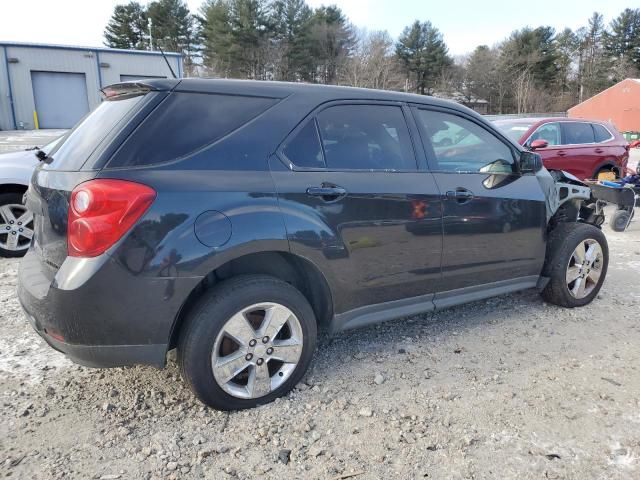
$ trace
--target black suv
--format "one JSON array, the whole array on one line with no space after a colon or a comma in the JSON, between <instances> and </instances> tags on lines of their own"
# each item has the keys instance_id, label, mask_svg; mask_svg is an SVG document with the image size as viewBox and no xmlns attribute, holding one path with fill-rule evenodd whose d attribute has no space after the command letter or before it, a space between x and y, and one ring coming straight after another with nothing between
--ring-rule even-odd
<instances>
[{"instance_id":1,"label":"black suv","mask_svg":"<svg viewBox=\"0 0 640 480\"><path fill-rule=\"evenodd\" d=\"M523 150L477 114L457 104L423 96L351 88L245 81L189 79L116 84L103 90L105 101L69 133L35 171L27 195L27 207L34 212L35 241L20 265L19 298L32 325L49 344L80 364L103 367L145 364L163 367L168 349L176 348L183 377L203 403L222 409L242 409L269 402L289 391L302 377L312 358L319 327L330 333L537 286L549 302L568 307L588 305L601 287L608 267L608 246L587 206L589 188L569 176L545 170L538 155Z\"/></svg>"}]
</instances>

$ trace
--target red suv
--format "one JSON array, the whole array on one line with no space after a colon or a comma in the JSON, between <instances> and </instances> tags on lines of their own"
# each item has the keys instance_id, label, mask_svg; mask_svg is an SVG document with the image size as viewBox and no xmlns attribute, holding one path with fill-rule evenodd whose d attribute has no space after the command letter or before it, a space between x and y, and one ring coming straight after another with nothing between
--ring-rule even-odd
<instances>
[{"instance_id":1,"label":"red suv","mask_svg":"<svg viewBox=\"0 0 640 480\"><path fill-rule=\"evenodd\" d=\"M566 171L581 179L589 179L598 178L599 174L612 172L619 176L624 176L629 156L629 144L611 123L597 121L566 118L518 118L514 119L497 120L493 122L509 137L530 150L534 150L542 156L545 168Z\"/></svg>"}]
</instances>

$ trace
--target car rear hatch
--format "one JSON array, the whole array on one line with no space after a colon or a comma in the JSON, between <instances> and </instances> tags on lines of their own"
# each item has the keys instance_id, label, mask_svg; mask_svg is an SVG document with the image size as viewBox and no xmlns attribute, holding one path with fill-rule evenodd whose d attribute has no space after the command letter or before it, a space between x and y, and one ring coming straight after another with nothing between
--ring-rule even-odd
<instances>
[{"instance_id":1,"label":"car rear hatch","mask_svg":"<svg viewBox=\"0 0 640 480\"><path fill-rule=\"evenodd\" d=\"M176 84L177 82L161 81L150 84L137 83L133 82L114 85L103 89L104 99L102 103L75 126L62 140L34 172L27 195L27 206L34 214L34 227L35 231L32 248L46 266L51 279L67 257L67 223L70 197L73 190L79 184L94 178L123 141Z\"/></svg>"}]
</instances>

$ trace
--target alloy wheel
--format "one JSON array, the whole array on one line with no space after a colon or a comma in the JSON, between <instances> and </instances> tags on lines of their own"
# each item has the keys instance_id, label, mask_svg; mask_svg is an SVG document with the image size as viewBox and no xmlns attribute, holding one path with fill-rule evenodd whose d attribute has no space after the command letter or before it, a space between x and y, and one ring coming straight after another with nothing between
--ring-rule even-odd
<instances>
[{"instance_id":1,"label":"alloy wheel","mask_svg":"<svg viewBox=\"0 0 640 480\"><path fill-rule=\"evenodd\" d=\"M211 364L214 377L219 386L227 393L237 398L252 399L263 397L280 387L291 375L299 362L303 348L303 335L300 321L290 309L281 304L266 302L249 306L236 313L225 323L216 338L211 357Z\"/></svg>"},{"instance_id":2,"label":"alloy wheel","mask_svg":"<svg viewBox=\"0 0 640 480\"><path fill-rule=\"evenodd\" d=\"M5 204L0 207L0 248L11 251L21 251L29 248L33 235L33 215L24 205L18 204Z\"/></svg>"},{"instance_id":3,"label":"alloy wheel","mask_svg":"<svg viewBox=\"0 0 640 480\"><path fill-rule=\"evenodd\" d=\"M582 299L590 295L598 283L602 273L603 263L603 253L602 248L596 240L592 239L586 239L578 244L571 257L567 266L566 277L566 283L570 293L575 299Z\"/></svg>"}]
</instances>

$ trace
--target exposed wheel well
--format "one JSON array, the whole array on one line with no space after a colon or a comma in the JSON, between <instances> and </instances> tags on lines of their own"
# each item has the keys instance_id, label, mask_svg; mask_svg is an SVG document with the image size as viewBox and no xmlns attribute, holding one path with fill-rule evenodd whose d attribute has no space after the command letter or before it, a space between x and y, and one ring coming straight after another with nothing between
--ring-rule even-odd
<instances>
[{"instance_id":1,"label":"exposed wheel well","mask_svg":"<svg viewBox=\"0 0 640 480\"><path fill-rule=\"evenodd\" d=\"M0 187L0 193L25 193L28 187L24 185L18 184L1 184Z\"/></svg>"},{"instance_id":2,"label":"exposed wheel well","mask_svg":"<svg viewBox=\"0 0 640 480\"><path fill-rule=\"evenodd\" d=\"M255 274L264 274L278 278L290 284L299 290L306 298L314 310L319 326L327 326L333 314L333 305L331 293L327 282L322 273L310 262L302 258L287 252L262 252L243 256L224 264L208 274L190 294L180 310L172 329L169 345L170 350L176 346L180 330L184 320L193 306L204 293L218 283L238 275Z\"/></svg>"},{"instance_id":3,"label":"exposed wheel well","mask_svg":"<svg viewBox=\"0 0 640 480\"><path fill-rule=\"evenodd\" d=\"M597 178L599 173L603 171L612 171L619 177L623 176L622 173L623 173L619 167L615 165L612 161L608 161L611 163L607 163L598 167L596 171L594 173L593 178Z\"/></svg>"}]
</instances>

